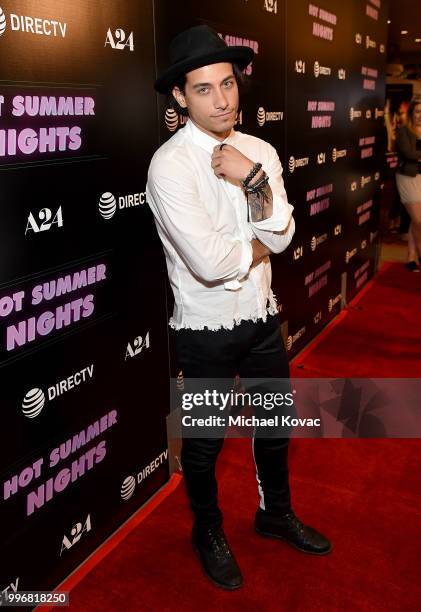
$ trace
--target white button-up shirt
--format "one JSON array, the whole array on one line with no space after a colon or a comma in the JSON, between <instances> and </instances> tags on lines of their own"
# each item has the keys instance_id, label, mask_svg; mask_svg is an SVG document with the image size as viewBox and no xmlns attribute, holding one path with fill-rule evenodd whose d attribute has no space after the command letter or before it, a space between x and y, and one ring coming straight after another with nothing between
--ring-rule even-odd
<instances>
[{"instance_id":1,"label":"white button-up shirt","mask_svg":"<svg viewBox=\"0 0 421 612\"><path fill-rule=\"evenodd\" d=\"M175 301L173 314L169 321L171 328L212 329L230 329L243 320L266 320L267 313L277 313L276 299L271 288L271 266L269 257L265 257L259 264L249 269L252 262L251 239L256 237L274 253L279 253L287 248L296 229L292 212L294 208L288 201L282 177L282 168L276 149L264 140L232 129L230 135L223 141L238 149L253 162L261 162L268 176L273 195L273 213L271 217L257 222L247 221L247 198L242 188L216 176L211 166L211 157L214 147L222 142L203 132L188 118L185 127L179 130L155 152L149 166L146 190L147 201L153 213L157 230L163 245L169 278Z\"/></svg>"}]
</instances>

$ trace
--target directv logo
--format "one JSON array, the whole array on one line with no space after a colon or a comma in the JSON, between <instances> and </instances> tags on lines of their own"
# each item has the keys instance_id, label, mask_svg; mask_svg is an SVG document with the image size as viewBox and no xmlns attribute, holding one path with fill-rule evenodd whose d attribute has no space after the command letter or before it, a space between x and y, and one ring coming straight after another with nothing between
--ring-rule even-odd
<instances>
[{"instance_id":1,"label":"directv logo","mask_svg":"<svg viewBox=\"0 0 421 612\"><path fill-rule=\"evenodd\" d=\"M2 9L0 7L0 35L1 37L4 33L6 29L6 18L4 13Z\"/></svg>"},{"instance_id":2,"label":"directv logo","mask_svg":"<svg viewBox=\"0 0 421 612\"><path fill-rule=\"evenodd\" d=\"M335 148L333 148L332 151L332 158L333 162L336 162L338 158L346 157L347 153L347 149L338 150Z\"/></svg>"},{"instance_id":3,"label":"directv logo","mask_svg":"<svg viewBox=\"0 0 421 612\"><path fill-rule=\"evenodd\" d=\"M19 14L9 13L10 27L11 31L19 31L34 35L60 37L65 38L67 28L67 24L53 19L47 19ZM5 33L7 26L6 16L2 8L0 6L0 37Z\"/></svg>"},{"instance_id":4,"label":"directv logo","mask_svg":"<svg viewBox=\"0 0 421 612\"><path fill-rule=\"evenodd\" d=\"M123 482L120 492L121 496L122 499L126 501L127 500L133 495L136 485L136 481L134 477L132 476L128 476Z\"/></svg>"},{"instance_id":5,"label":"directv logo","mask_svg":"<svg viewBox=\"0 0 421 612\"><path fill-rule=\"evenodd\" d=\"M115 214L117 207L117 198L110 192L104 192L101 196L99 202L99 212L104 219L111 219ZM118 196L118 208L121 210L140 206L146 204L146 192L139 192L137 193Z\"/></svg>"},{"instance_id":6,"label":"directv logo","mask_svg":"<svg viewBox=\"0 0 421 612\"><path fill-rule=\"evenodd\" d=\"M290 173L293 173L296 168L301 167L308 165L309 161L309 157L307 157L301 158L296 160L294 156L290 156L288 164Z\"/></svg>"},{"instance_id":7,"label":"directv logo","mask_svg":"<svg viewBox=\"0 0 421 612\"><path fill-rule=\"evenodd\" d=\"M184 371L180 370L176 380L176 388L179 390L184 390L184 379L183 372Z\"/></svg>"},{"instance_id":8,"label":"directv logo","mask_svg":"<svg viewBox=\"0 0 421 612\"><path fill-rule=\"evenodd\" d=\"M168 460L168 448L144 467L141 471L136 474L136 476L130 475L125 478L122 484L120 491L121 498L126 501L132 497L136 487L153 474L153 472L161 466L164 462Z\"/></svg>"},{"instance_id":9,"label":"directv logo","mask_svg":"<svg viewBox=\"0 0 421 612\"><path fill-rule=\"evenodd\" d=\"M317 59L314 63L314 75L317 79L320 75L330 76L331 74L331 68L327 66L321 66Z\"/></svg>"},{"instance_id":10,"label":"directv logo","mask_svg":"<svg viewBox=\"0 0 421 612\"><path fill-rule=\"evenodd\" d=\"M34 418L38 416L46 403L47 399L50 401L77 387L81 384L93 378L94 363L59 381L51 385L47 388L46 393L40 388L36 387L27 392L22 402L22 408L23 414L29 418Z\"/></svg>"},{"instance_id":11,"label":"directv logo","mask_svg":"<svg viewBox=\"0 0 421 612\"><path fill-rule=\"evenodd\" d=\"M115 198L113 194L109 192L104 192L101 196L99 203L99 211L101 215L104 219L109 219L113 217L116 211L117 206Z\"/></svg>"},{"instance_id":12,"label":"directv logo","mask_svg":"<svg viewBox=\"0 0 421 612\"><path fill-rule=\"evenodd\" d=\"M178 124L179 120L178 115L174 109L171 108L166 110L165 115L165 122L167 127L170 131L174 131L178 128Z\"/></svg>"},{"instance_id":13,"label":"directv logo","mask_svg":"<svg viewBox=\"0 0 421 612\"><path fill-rule=\"evenodd\" d=\"M261 127L265 124L266 116L265 110L263 107L259 107L258 111L257 112L257 121L259 126Z\"/></svg>"},{"instance_id":14,"label":"directv logo","mask_svg":"<svg viewBox=\"0 0 421 612\"><path fill-rule=\"evenodd\" d=\"M356 118L361 118L362 116L362 111L354 108L355 107L351 107L350 110L350 120L352 121Z\"/></svg>"},{"instance_id":15,"label":"directv logo","mask_svg":"<svg viewBox=\"0 0 421 612\"><path fill-rule=\"evenodd\" d=\"M34 388L27 392L23 400L22 405L22 411L25 416L29 418L34 418L38 416L43 408L45 404L45 396L43 391L39 388Z\"/></svg>"},{"instance_id":16,"label":"directv logo","mask_svg":"<svg viewBox=\"0 0 421 612\"><path fill-rule=\"evenodd\" d=\"M334 306L341 300L342 296L342 295L340 292L338 295L333 298L330 298L328 302L328 308L329 312L331 312Z\"/></svg>"},{"instance_id":17,"label":"directv logo","mask_svg":"<svg viewBox=\"0 0 421 612\"><path fill-rule=\"evenodd\" d=\"M283 111L265 111L264 107L259 107L257 114L257 121L259 126L262 127L266 122L271 121L283 121Z\"/></svg>"},{"instance_id":18,"label":"directv logo","mask_svg":"<svg viewBox=\"0 0 421 612\"><path fill-rule=\"evenodd\" d=\"M296 341L297 340L305 334L306 329L305 325L293 335L294 336L289 335L286 342L286 347L288 351L291 350L291 349L293 345Z\"/></svg>"}]
</instances>

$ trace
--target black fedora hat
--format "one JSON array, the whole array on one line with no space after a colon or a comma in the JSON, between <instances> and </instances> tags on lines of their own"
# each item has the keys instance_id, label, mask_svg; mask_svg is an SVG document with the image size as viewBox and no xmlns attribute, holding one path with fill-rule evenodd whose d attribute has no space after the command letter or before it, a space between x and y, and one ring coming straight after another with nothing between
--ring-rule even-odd
<instances>
[{"instance_id":1,"label":"black fedora hat","mask_svg":"<svg viewBox=\"0 0 421 612\"><path fill-rule=\"evenodd\" d=\"M190 28L178 34L170 43L170 65L157 79L154 86L159 93L169 93L178 78L190 71L213 63L226 62L235 63L242 70L251 62L254 56L254 51L248 46L228 46L213 29L206 25L198 25Z\"/></svg>"}]
</instances>

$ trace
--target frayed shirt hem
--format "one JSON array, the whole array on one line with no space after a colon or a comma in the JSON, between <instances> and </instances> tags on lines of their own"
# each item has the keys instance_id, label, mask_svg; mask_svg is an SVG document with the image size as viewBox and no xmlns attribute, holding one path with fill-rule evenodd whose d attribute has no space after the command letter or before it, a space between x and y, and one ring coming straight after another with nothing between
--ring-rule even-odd
<instances>
[{"instance_id":1,"label":"frayed shirt hem","mask_svg":"<svg viewBox=\"0 0 421 612\"><path fill-rule=\"evenodd\" d=\"M176 323L173 317L170 318L169 325L172 329L178 330L183 329L202 330L217 331L222 329L227 330L231 330L240 324L244 321L258 322L260 320L266 321L268 314L273 315L278 313L278 309L274 300L273 300L262 315L256 315L248 317L243 317L235 318L230 322L220 322L201 324L189 324L188 322L182 323Z\"/></svg>"}]
</instances>

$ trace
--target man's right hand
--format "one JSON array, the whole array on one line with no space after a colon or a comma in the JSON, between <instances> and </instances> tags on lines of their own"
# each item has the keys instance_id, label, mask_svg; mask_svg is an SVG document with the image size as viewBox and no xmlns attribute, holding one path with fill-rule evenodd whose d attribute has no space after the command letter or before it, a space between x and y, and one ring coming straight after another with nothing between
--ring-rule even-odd
<instances>
[{"instance_id":1,"label":"man's right hand","mask_svg":"<svg viewBox=\"0 0 421 612\"><path fill-rule=\"evenodd\" d=\"M251 242L253 255L253 260L250 268L253 268L261 262L263 258L271 254L271 251L257 239L253 239Z\"/></svg>"}]
</instances>

